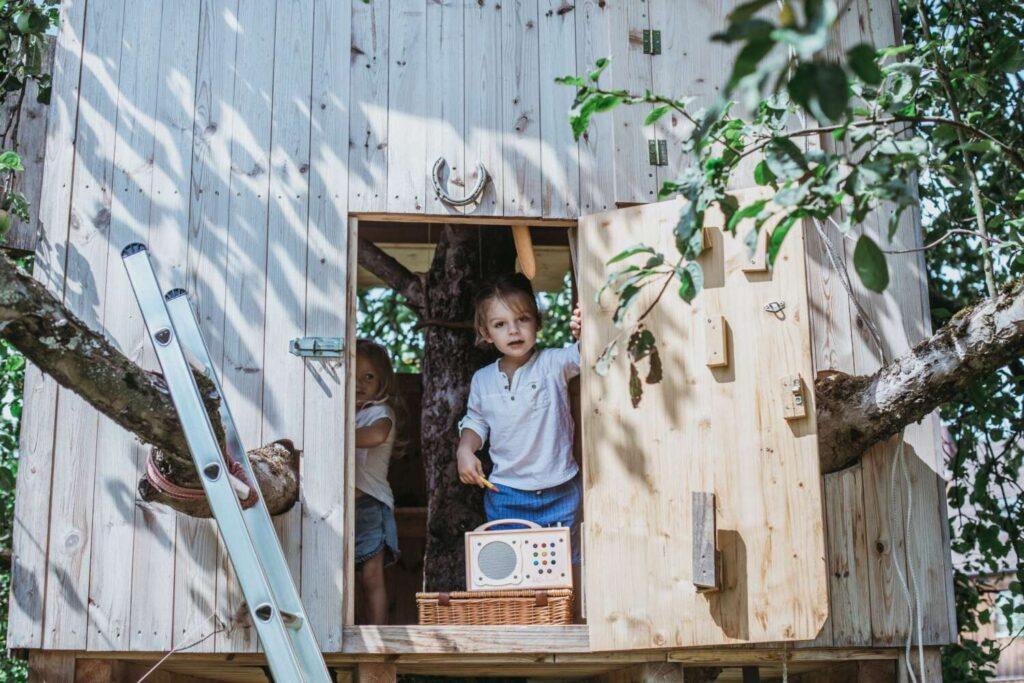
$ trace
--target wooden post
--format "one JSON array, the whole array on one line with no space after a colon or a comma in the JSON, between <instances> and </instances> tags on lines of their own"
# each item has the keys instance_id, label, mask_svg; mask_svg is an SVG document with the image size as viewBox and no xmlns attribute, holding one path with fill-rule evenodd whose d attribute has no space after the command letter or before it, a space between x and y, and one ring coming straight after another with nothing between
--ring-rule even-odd
<instances>
[{"instance_id":1,"label":"wooden post","mask_svg":"<svg viewBox=\"0 0 1024 683\"><path fill-rule=\"evenodd\" d=\"M396 666L390 662L366 662L358 664L357 677L356 683L395 683L397 679Z\"/></svg>"},{"instance_id":2,"label":"wooden post","mask_svg":"<svg viewBox=\"0 0 1024 683\"><path fill-rule=\"evenodd\" d=\"M512 230L514 241L516 251L522 273L529 279L533 280L536 275L536 261L529 226L525 224L512 225Z\"/></svg>"},{"instance_id":3,"label":"wooden post","mask_svg":"<svg viewBox=\"0 0 1024 683\"><path fill-rule=\"evenodd\" d=\"M73 654L41 652L35 651L29 654L29 668L28 679L29 683L65 683L74 679L75 671L75 659Z\"/></svg>"}]
</instances>

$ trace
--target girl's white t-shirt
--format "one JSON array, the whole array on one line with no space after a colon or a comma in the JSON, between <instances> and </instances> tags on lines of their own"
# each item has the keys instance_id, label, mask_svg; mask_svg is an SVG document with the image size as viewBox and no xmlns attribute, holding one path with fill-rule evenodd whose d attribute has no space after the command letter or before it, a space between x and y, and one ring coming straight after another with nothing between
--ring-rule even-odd
<instances>
[{"instance_id":1,"label":"girl's white t-shirt","mask_svg":"<svg viewBox=\"0 0 1024 683\"><path fill-rule=\"evenodd\" d=\"M390 419L391 429L385 441L377 446L370 448L355 448L355 488L386 504L389 508L394 508L393 494L387 477L395 439L396 423L394 411L386 402L370 402L356 412L356 428L367 427L382 419Z\"/></svg>"},{"instance_id":2,"label":"girl's white t-shirt","mask_svg":"<svg viewBox=\"0 0 1024 683\"><path fill-rule=\"evenodd\" d=\"M459 430L471 429L485 442L490 438L490 456L494 465L489 479L495 484L528 490L539 490L553 487L572 479L579 470L572 453L574 425L569 402L567 382L580 373L580 358L578 342L561 349L541 349L514 373L511 382L500 369L497 361L477 371L472 379L466 414L459 424Z\"/></svg>"}]
</instances>

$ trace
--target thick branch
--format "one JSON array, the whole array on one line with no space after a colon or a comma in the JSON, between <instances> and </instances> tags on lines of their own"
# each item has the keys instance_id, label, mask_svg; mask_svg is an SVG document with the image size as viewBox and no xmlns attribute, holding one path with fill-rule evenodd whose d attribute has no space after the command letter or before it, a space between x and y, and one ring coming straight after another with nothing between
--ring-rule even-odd
<instances>
[{"instance_id":1,"label":"thick branch","mask_svg":"<svg viewBox=\"0 0 1024 683\"><path fill-rule=\"evenodd\" d=\"M910 351L870 376L854 377L842 374L824 377L816 381L816 393L821 465L823 473L839 470L856 463L867 448L896 434L905 426L920 420L936 408L965 390L975 380L1020 358L1024 351L1024 280L1018 280L1006 286L997 296L959 311L948 324Z\"/></svg>"},{"instance_id":2,"label":"thick branch","mask_svg":"<svg viewBox=\"0 0 1024 683\"><path fill-rule=\"evenodd\" d=\"M362 237L358 237L358 263L384 282L391 288L406 298L410 306L419 311L424 311L425 299L422 280L394 258L386 253L371 241Z\"/></svg>"},{"instance_id":3,"label":"thick branch","mask_svg":"<svg viewBox=\"0 0 1024 683\"><path fill-rule=\"evenodd\" d=\"M180 486L199 486L199 481L166 384L161 375L142 369L121 353L107 340L76 317L40 283L5 256L0 256L0 333L43 372L53 377L58 383L79 395L98 411L158 450L155 460L164 476ZM280 483L257 476L258 482L272 514L289 509L298 496L298 481L281 491ZM218 415L219 397L211 381L197 374L200 389L219 438L223 442L223 428ZM193 508L161 497L154 498L188 514L194 514ZM253 466L259 474L276 471L273 466L259 467L254 461ZM266 493L274 491L281 493L273 499Z\"/></svg>"}]
</instances>

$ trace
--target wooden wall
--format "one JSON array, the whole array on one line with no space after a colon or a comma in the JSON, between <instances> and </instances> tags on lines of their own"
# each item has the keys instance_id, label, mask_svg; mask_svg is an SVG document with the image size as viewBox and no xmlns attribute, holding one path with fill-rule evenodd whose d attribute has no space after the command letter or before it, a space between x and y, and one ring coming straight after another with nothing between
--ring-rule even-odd
<instances>
[{"instance_id":1,"label":"wooden wall","mask_svg":"<svg viewBox=\"0 0 1024 683\"><path fill-rule=\"evenodd\" d=\"M379 0L63 0L49 112L36 275L83 320L106 333L130 358L155 367L118 255L125 242L148 241L164 287L185 286L195 302L243 438L249 446L287 435L304 448L302 503L277 523L324 650L338 650L343 609L344 369L304 365L285 351L292 336L343 334L349 213L447 213L430 191L429 168L440 155L453 167L448 185L456 196L473 183L478 160L494 178L473 215L570 217L652 199L682 161L677 143L687 123L669 116L645 131L642 108L622 108L596 119L584 140L573 142L566 119L573 91L552 82L557 75L585 72L599 56L614 57L603 83L670 91L708 101L725 77L726 51L705 41L728 11L728 3L664 0ZM33 368L28 368L21 449L9 646L74 650L165 650L213 633L193 651L250 651L258 647L252 632L232 619L242 606L211 523L182 518L138 500L134 489L147 449ZM817 645L887 645L900 643L910 624L889 556L915 572L928 642L947 642L953 627L944 501L934 456L934 420L907 432L913 515L910 529L888 507L891 448L879 448L859 468L825 478L832 616ZM879 361L813 233L807 235L816 368L869 372ZM910 255L885 297L857 290L896 353L927 333L928 313L920 258ZM894 41L893 8L884 0L857 0L850 5L843 41ZM647 137L669 141L670 167L647 165ZM642 55L641 31L662 29L663 56ZM218 632L214 614L233 626Z\"/></svg>"}]
</instances>

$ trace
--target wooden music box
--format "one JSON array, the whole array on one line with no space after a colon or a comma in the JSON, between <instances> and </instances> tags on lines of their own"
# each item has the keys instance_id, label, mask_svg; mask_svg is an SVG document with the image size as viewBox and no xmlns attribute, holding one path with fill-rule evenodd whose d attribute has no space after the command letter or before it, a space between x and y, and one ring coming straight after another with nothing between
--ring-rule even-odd
<instances>
[{"instance_id":1,"label":"wooden music box","mask_svg":"<svg viewBox=\"0 0 1024 683\"><path fill-rule=\"evenodd\" d=\"M517 519L503 519L487 523L465 534L467 590L572 588L572 573L570 531L568 527L541 527L535 523ZM526 528L494 529L495 526L518 525Z\"/></svg>"}]
</instances>

